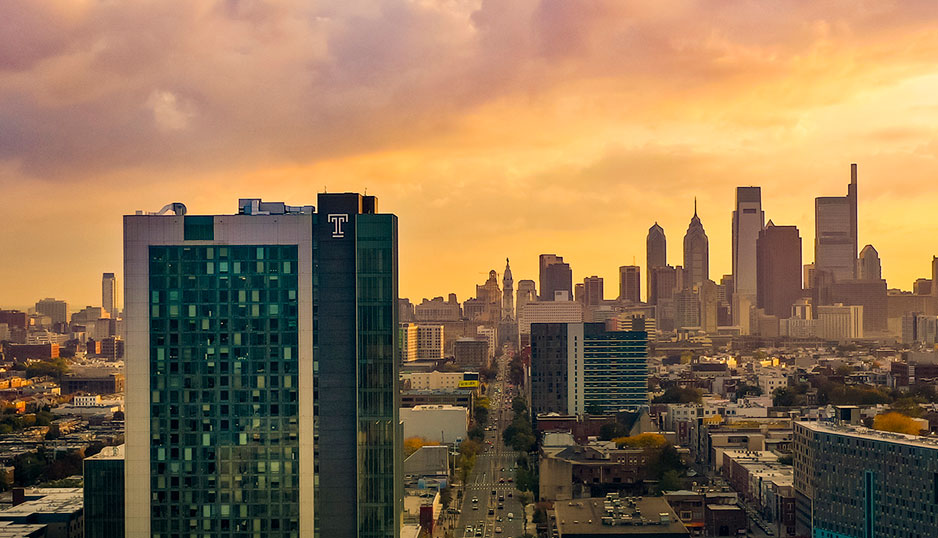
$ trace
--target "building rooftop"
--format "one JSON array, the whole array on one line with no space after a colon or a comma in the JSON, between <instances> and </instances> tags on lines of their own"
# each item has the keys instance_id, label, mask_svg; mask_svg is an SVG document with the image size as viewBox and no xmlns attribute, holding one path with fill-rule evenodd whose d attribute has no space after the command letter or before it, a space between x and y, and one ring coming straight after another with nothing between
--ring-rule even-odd
<instances>
[{"instance_id":1,"label":"building rooftop","mask_svg":"<svg viewBox=\"0 0 938 538\"><path fill-rule=\"evenodd\" d=\"M795 424L816 432L822 432L877 441L938 450L938 438L919 436L875 430L860 426L823 421L796 421Z\"/></svg>"},{"instance_id":2,"label":"building rooftop","mask_svg":"<svg viewBox=\"0 0 938 538\"><path fill-rule=\"evenodd\" d=\"M688 531L663 497L620 497L615 494L609 494L604 498L590 498L578 499L566 502L559 501L555 503L556 525L560 536L598 535L673 536L689 536Z\"/></svg>"},{"instance_id":3,"label":"building rooftop","mask_svg":"<svg viewBox=\"0 0 938 538\"><path fill-rule=\"evenodd\" d=\"M21 538L42 537L46 536L47 525L43 524L21 524L8 521L0 521L0 538Z\"/></svg>"},{"instance_id":4,"label":"building rooftop","mask_svg":"<svg viewBox=\"0 0 938 538\"><path fill-rule=\"evenodd\" d=\"M85 460L122 460L126 457L124 455L125 445L122 444L118 446L108 446L103 448L99 453L89 457Z\"/></svg>"},{"instance_id":5,"label":"building rooftop","mask_svg":"<svg viewBox=\"0 0 938 538\"><path fill-rule=\"evenodd\" d=\"M25 491L25 502L9 508L0 512L0 520L15 521L37 514L69 514L80 512L83 507L83 488L38 488L36 489L29 489Z\"/></svg>"}]
</instances>

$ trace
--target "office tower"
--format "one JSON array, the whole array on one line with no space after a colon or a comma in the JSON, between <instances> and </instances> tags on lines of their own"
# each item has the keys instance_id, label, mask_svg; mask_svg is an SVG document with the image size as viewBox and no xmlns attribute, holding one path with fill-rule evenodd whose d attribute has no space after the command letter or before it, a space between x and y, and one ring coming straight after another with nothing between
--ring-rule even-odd
<instances>
[{"instance_id":1,"label":"office tower","mask_svg":"<svg viewBox=\"0 0 938 538\"><path fill-rule=\"evenodd\" d=\"M700 304L697 290L699 286L696 286L692 289L675 290L673 295L674 313L674 328L680 329L691 328L699 328L701 324L700 321Z\"/></svg>"},{"instance_id":2,"label":"office tower","mask_svg":"<svg viewBox=\"0 0 938 538\"><path fill-rule=\"evenodd\" d=\"M684 238L684 274L683 289L689 289L709 279L709 252L708 239L697 213L697 205L695 200L694 215L691 220Z\"/></svg>"},{"instance_id":3,"label":"office tower","mask_svg":"<svg viewBox=\"0 0 938 538\"><path fill-rule=\"evenodd\" d=\"M932 282L931 279L919 278L913 284L913 295L926 296L931 295Z\"/></svg>"},{"instance_id":4,"label":"office tower","mask_svg":"<svg viewBox=\"0 0 938 538\"><path fill-rule=\"evenodd\" d=\"M886 331L888 314L888 293L885 281L881 279L868 281L856 280L837 281L819 286L819 305L828 305L838 303L863 306L863 314L862 321L865 332L872 333Z\"/></svg>"},{"instance_id":5,"label":"office tower","mask_svg":"<svg viewBox=\"0 0 938 538\"><path fill-rule=\"evenodd\" d=\"M536 288L534 280L519 280L517 292L516 311L516 319L519 319L522 310L525 305L529 303L537 300Z\"/></svg>"},{"instance_id":6,"label":"office tower","mask_svg":"<svg viewBox=\"0 0 938 538\"><path fill-rule=\"evenodd\" d=\"M502 300L502 320L510 321L515 319L514 306L514 299L513 280L508 258L506 258L506 267L503 276L503 284L502 291L503 295Z\"/></svg>"},{"instance_id":7,"label":"office tower","mask_svg":"<svg viewBox=\"0 0 938 538\"><path fill-rule=\"evenodd\" d=\"M797 421L793 429L793 483L795 491L797 534L804 536L827 537L923 537L935 535L934 511L938 498L938 445L933 440L911 435L885 432L827 421L809 422ZM848 411L837 408L838 413Z\"/></svg>"},{"instance_id":8,"label":"office tower","mask_svg":"<svg viewBox=\"0 0 938 538\"><path fill-rule=\"evenodd\" d=\"M550 301L554 300L556 291L567 291L571 296L573 295L572 272L569 265L563 261L563 258L552 254L542 254L539 259L540 273L540 301Z\"/></svg>"},{"instance_id":9,"label":"office tower","mask_svg":"<svg viewBox=\"0 0 938 538\"><path fill-rule=\"evenodd\" d=\"M124 492L125 476L124 445L104 447L99 453L83 460L83 491L84 535L97 538L124 538L125 513Z\"/></svg>"},{"instance_id":10,"label":"office tower","mask_svg":"<svg viewBox=\"0 0 938 538\"><path fill-rule=\"evenodd\" d=\"M805 264L803 267L803 288L807 290L814 289L815 287L815 264Z\"/></svg>"},{"instance_id":11,"label":"office tower","mask_svg":"<svg viewBox=\"0 0 938 538\"><path fill-rule=\"evenodd\" d=\"M634 410L647 404L647 333L643 331L605 331L605 323L537 323L531 326L531 393L532 409L535 414L554 412L564 414L582 414L597 408L604 413L612 413L622 410Z\"/></svg>"},{"instance_id":12,"label":"office tower","mask_svg":"<svg viewBox=\"0 0 938 538\"><path fill-rule=\"evenodd\" d=\"M319 210L251 199L240 200L237 215L188 216L180 203L176 213L124 216L127 355L126 503L127 536L169 536L193 533L217 535L252 533L268 537L311 536L397 537L402 509L401 432L398 416L397 224L395 215L377 213L375 197L348 193L318 195Z\"/></svg>"},{"instance_id":13,"label":"office tower","mask_svg":"<svg viewBox=\"0 0 938 538\"><path fill-rule=\"evenodd\" d=\"M857 264L857 279L863 281L876 281L882 279L881 272L881 262L877 250L871 245L866 245L860 252Z\"/></svg>"},{"instance_id":14,"label":"office tower","mask_svg":"<svg viewBox=\"0 0 938 538\"><path fill-rule=\"evenodd\" d=\"M648 304L658 304L663 299L670 299L675 289L679 287L678 271L674 267L668 266L653 268L649 274L650 288L650 294L648 300Z\"/></svg>"},{"instance_id":15,"label":"office tower","mask_svg":"<svg viewBox=\"0 0 938 538\"><path fill-rule=\"evenodd\" d=\"M621 266L619 269L619 295L618 299L621 301L628 301L633 303L637 303L641 302L640 291L641 283L640 266L631 265L629 266ZM649 291L650 289L650 279L649 281Z\"/></svg>"},{"instance_id":16,"label":"office tower","mask_svg":"<svg viewBox=\"0 0 938 538\"><path fill-rule=\"evenodd\" d=\"M756 243L760 232L764 227L764 213L761 207L761 187L736 187L736 207L732 215L732 267L734 279L734 294L742 294L754 299L757 293L757 264Z\"/></svg>"},{"instance_id":17,"label":"office tower","mask_svg":"<svg viewBox=\"0 0 938 538\"><path fill-rule=\"evenodd\" d=\"M851 182L848 186L848 194L842 197L816 197L815 217L816 235L815 244L815 261L816 271L830 273L835 281L856 279L857 258L857 164L851 164Z\"/></svg>"},{"instance_id":18,"label":"office tower","mask_svg":"<svg viewBox=\"0 0 938 538\"><path fill-rule=\"evenodd\" d=\"M770 220L767 226L759 232L757 242L757 307L763 309L766 314L783 319L790 318L792 306L802 294L801 276L802 266L802 241L796 226L777 226Z\"/></svg>"},{"instance_id":19,"label":"office tower","mask_svg":"<svg viewBox=\"0 0 938 538\"><path fill-rule=\"evenodd\" d=\"M595 306L600 304L604 299L603 282L602 278L594 275L586 278L584 278L583 287L584 299L582 302L587 306Z\"/></svg>"},{"instance_id":20,"label":"office tower","mask_svg":"<svg viewBox=\"0 0 938 538\"><path fill-rule=\"evenodd\" d=\"M114 273L103 273L102 282L102 308L113 318L117 318L117 285Z\"/></svg>"},{"instance_id":21,"label":"office tower","mask_svg":"<svg viewBox=\"0 0 938 538\"><path fill-rule=\"evenodd\" d=\"M67 303L53 298L46 298L39 301L35 305L35 309L38 314L49 316L51 319L53 324L60 323L65 323L67 320Z\"/></svg>"},{"instance_id":22,"label":"office tower","mask_svg":"<svg viewBox=\"0 0 938 538\"><path fill-rule=\"evenodd\" d=\"M651 276L653 268L667 266L666 236L662 227L656 222L649 230L646 239L646 273L647 283L646 299L650 304L651 300Z\"/></svg>"},{"instance_id":23,"label":"office tower","mask_svg":"<svg viewBox=\"0 0 938 538\"><path fill-rule=\"evenodd\" d=\"M697 300L699 305L699 324L701 329L708 333L716 333L718 325L718 285L709 279L701 284L697 285L694 290L697 296Z\"/></svg>"}]
</instances>

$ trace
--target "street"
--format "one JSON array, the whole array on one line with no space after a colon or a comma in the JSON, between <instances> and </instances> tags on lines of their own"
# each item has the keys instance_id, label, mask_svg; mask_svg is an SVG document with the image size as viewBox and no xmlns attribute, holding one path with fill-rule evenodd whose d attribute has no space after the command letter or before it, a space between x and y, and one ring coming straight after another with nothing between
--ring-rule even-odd
<instances>
[{"instance_id":1,"label":"street","mask_svg":"<svg viewBox=\"0 0 938 538\"><path fill-rule=\"evenodd\" d=\"M473 537L498 537L515 538L523 535L523 508L520 501L519 492L514 486L514 472L518 453L503 446L501 431L510 424L512 416L511 403L512 395L508 393L507 374L507 357L503 356L497 363L498 374L496 382L489 385L490 418L484 441L484 450L477 457L476 463L463 488L463 497L457 505L461 510L457 525L453 530L454 538Z\"/></svg>"}]
</instances>

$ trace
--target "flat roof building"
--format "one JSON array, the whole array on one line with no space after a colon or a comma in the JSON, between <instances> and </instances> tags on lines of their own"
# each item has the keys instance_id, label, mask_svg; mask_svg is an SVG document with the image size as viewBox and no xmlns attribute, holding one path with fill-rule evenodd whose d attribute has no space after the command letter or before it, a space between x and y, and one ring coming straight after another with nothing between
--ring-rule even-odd
<instances>
[{"instance_id":1,"label":"flat roof building","mask_svg":"<svg viewBox=\"0 0 938 538\"><path fill-rule=\"evenodd\" d=\"M689 532L663 497L620 497L616 494L607 494L606 498L587 498L555 503L554 508L556 516L556 529L558 538L602 538L619 536L637 538L679 538L689 536Z\"/></svg>"}]
</instances>

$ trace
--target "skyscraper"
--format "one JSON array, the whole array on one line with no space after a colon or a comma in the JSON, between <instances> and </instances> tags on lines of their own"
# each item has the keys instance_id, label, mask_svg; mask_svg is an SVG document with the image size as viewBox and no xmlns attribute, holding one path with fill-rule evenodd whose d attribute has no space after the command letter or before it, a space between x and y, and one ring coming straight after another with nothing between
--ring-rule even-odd
<instances>
[{"instance_id":1,"label":"skyscraper","mask_svg":"<svg viewBox=\"0 0 938 538\"><path fill-rule=\"evenodd\" d=\"M539 259L540 273L540 301L553 301L555 291L567 291L572 298L573 294L572 273L569 265L563 261L562 257L551 254L542 254Z\"/></svg>"},{"instance_id":2,"label":"skyscraper","mask_svg":"<svg viewBox=\"0 0 938 538\"><path fill-rule=\"evenodd\" d=\"M775 226L770 219L767 226L759 232L757 242L757 262L758 284L756 305L768 314L783 319L790 318L792 306L802 293L801 273L802 269L802 241L796 226Z\"/></svg>"},{"instance_id":3,"label":"skyscraper","mask_svg":"<svg viewBox=\"0 0 938 538\"><path fill-rule=\"evenodd\" d=\"M881 269L881 262L877 250L871 245L866 245L861 251L859 255L857 269L857 279L865 281L878 280L882 280Z\"/></svg>"},{"instance_id":4,"label":"skyscraper","mask_svg":"<svg viewBox=\"0 0 938 538\"><path fill-rule=\"evenodd\" d=\"M140 214L124 217L127 316L126 536L257 533L266 537L311 536L397 537L402 506L401 431L398 418L397 227L395 215L377 213L375 197L347 194L319 194L319 213L311 206L294 207L252 199L240 200L238 215L187 216L183 205L176 214Z\"/></svg>"},{"instance_id":5,"label":"skyscraper","mask_svg":"<svg viewBox=\"0 0 938 538\"><path fill-rule=\"evenodd\" d=\"M53 298L46 298L39 301L35 304L35 309L37 313L50 317L53 324L58 323L65 323L67 320L67 303Z\"/></svg>"},{"instance_id":6,"label":"skyscraper","mask_svg":"<svg viewBox=\"0 0 938 538\"><path fill-rule=\"evenodd\" d=\"M536 286L534 281L525 279L518 282L516 309L516 319L520 319L521 312L524 306L529 303L537 300Z\"/></svg>"},{"instance_id":7,"label":"skyscraper","mask_svg":"<svg viewBox=\"0 0 938 538\"><path fill-rule=\"evenodd\" d=\"M761 207L761 187L736 187L736 207L732 215L732 264L735 289L733 293L755 298L757 291L756 243L758 236L764 225L764 213Z\"/></svg>"},{"instance_id":8,"label":"skyscraper","mask_svg":"<svg viewBox=\"0 0 938 538\"><path fill-rule=\"evenodd\" d=\"M584 289L584 298L583 303L587 306L595 306L600 304L604 299L603 278L594 275L589 277L585 278L583 283Z\"/></svg>"},{"instance_id":9,"label":"skyscraper","mask_svg":"<svg viewBox=\"0 0 938 538\"><path fill-rule=\"evenodd\" d=\"M652 289L652 284L651 280L652 270L657 267L665 267L667 263L666 238L663 228L656 222L649 229L646 239L646 278L647 280L646 301L651 302Z\"/></svg>"},{"instance_id":10,"label":"skyscraper","mask_svg":"<svg viewBox=\"0 0 938 538\"><path fill-rule=\"evenodd\" d=\"M619 269L619 295L618 299L621 301L627 301L635 303L641 302L640 290L641 284L640 267L635 265L621 266Z\"/></svg>"},{"instance_id":11,"label":"skyscraper","mask_svg":"<svg viewBox=\"0 0 938 538\"><path fill-rule=\"evenodd\" d=\"M514 300L513 279L508 258L506 258L506 267L503 276L503 282L502 291L503 295L502 302L502 319L508 321L516 319L514 312Z\"/></svg>"},{"instance_id":12,"label":"skyscraper","mask_svg":"<svg viewBox=\"0 0 938 538\"><path fill-rule=\"evenodd\" d=\"M111 318L117 318L117 287L116 278L114 273L103 273L102 282L102 306L105 311L109 313Z\"/></svg>"},{"instance_id":13,"label":"skyscraper","mask_svg":"<svg viewBox=\"0 0 938 538\"><path fill-rule=\"evenodd\" d=\"M835 281L855 279L857 274L857 166L854 162L851 166L851 179L846 197L816 197L815 214L815 271L829 273Z\"/></svg>"},{"instance_id":14,"label":"skyscraper","mask_svg":"<svg viewBox=\"0 0 938 538\"><path fill-rule=\"evenodd\" d=\"M709 279L709 252L708 239L697 213L697 205L695 200L694 213L684 238L684 279L683 288L691 289Z\"/></svg>"}]
</instances>

